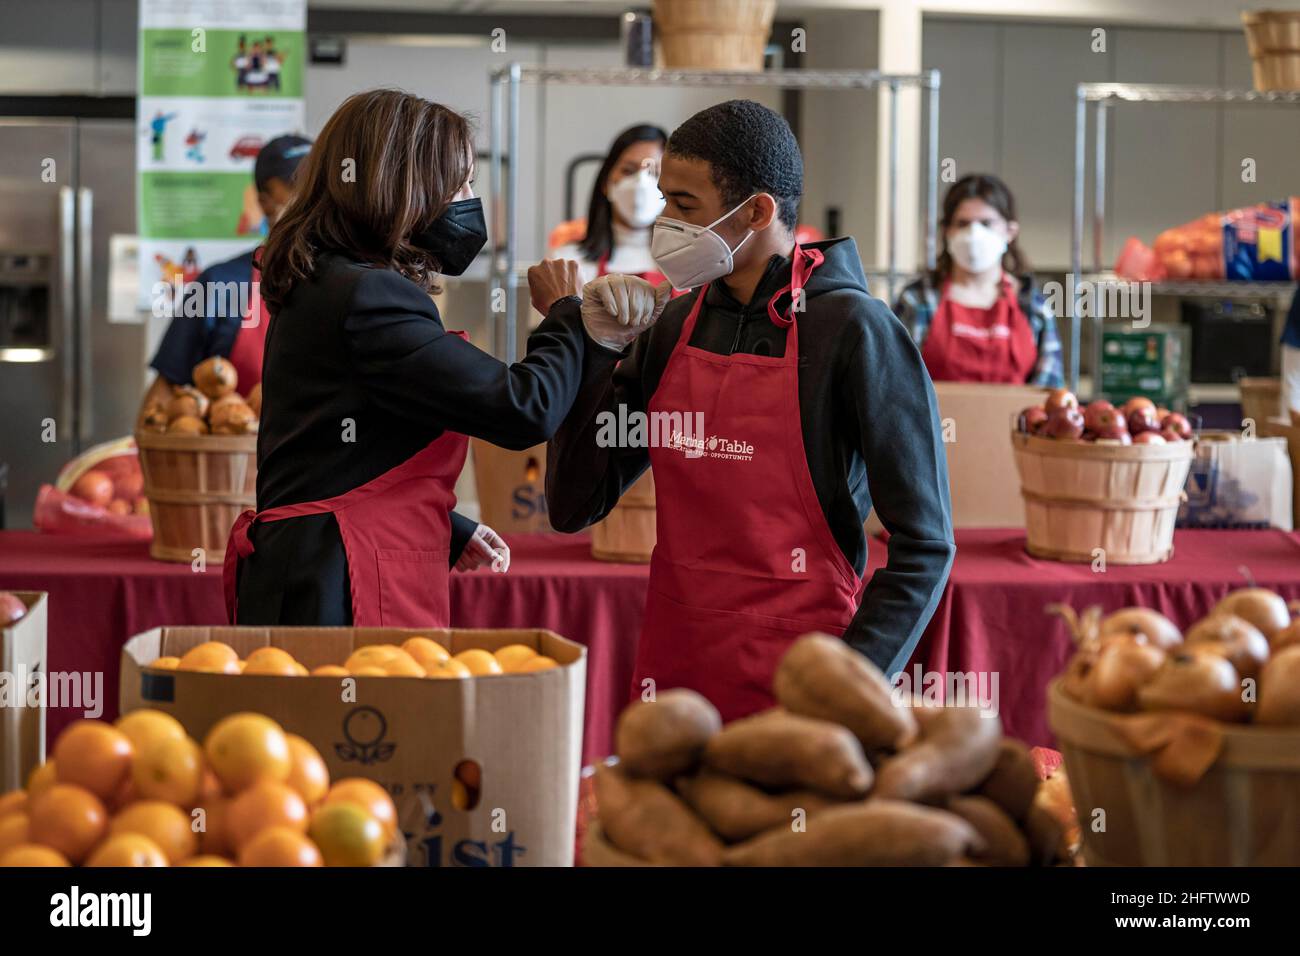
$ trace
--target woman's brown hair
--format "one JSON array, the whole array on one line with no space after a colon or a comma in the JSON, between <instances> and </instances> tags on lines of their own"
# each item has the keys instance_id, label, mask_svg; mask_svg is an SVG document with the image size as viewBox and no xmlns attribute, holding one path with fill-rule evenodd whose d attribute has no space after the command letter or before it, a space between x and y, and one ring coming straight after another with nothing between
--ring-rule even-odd
<instances>
[{"instance_id":1,"label":"woman's brown hair","mask_svg":"<svg viewBox=\"0 0 1300 956\"><path fill-rule=\"evenodd\" d=\"M411 244L410 238L437 219L471 175L474 142L468 120L449 108L397 90L380 89L352 95L331 116L296 175L294 196L271 230L260 257L261 293L273 312L283 306L295 285L314 276L319 256L332 252L397 272L431 292L440 267L435 255Z\"/></svg>"},{"instance_id":2,"label":"woman's brown hair","mask_svg":"<svg viewBox=\"0 0 1300 956\"><path fill-rule=\"evenodd\" d=\"M932 280L936 286L952 274L952 261L947 245L945 233L962 202L972 198L981 200L994 208L1008 223L1017 220L1014 197L1004 182L992 174L970 174L955 182L949 189L944 198L940 227L940 236L943 246L938 258ZM1029 273L1029 264L1014 238L1009 242L1002 261L1004 272L1014 276L1023 276Z\"/></svg>"}]
</instances>

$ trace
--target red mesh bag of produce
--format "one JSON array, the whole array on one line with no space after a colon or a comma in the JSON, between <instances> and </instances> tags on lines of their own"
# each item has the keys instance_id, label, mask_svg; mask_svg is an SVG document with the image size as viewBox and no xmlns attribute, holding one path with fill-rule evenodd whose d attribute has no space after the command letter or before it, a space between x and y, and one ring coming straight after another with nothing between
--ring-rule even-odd
<instances>
[{"instance_id":1,"label":"red mesh bag of produce","mask_svg":"<svg viewBox=\"0 0 1300 956\"><path fill-rule=\"evenodd\" d=\"M143 493L143 478L134 439L128 437L94 447L66 464L60 471L54 484L43 484L38 493L32 522L38 530L51 533L147 540L153 538L147 500Z\"/></svg>"}]
</instances>

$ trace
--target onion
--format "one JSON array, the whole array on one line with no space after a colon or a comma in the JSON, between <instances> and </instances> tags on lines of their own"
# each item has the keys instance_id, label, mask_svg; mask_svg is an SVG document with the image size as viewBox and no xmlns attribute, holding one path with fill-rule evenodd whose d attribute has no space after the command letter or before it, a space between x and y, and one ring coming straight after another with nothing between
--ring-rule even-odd
<instances>
[{"instance_id":1,"label":"onion","mask_svg":"<svg viewBox=\"0 0 1300 956\"><path fill-rule=\"evenodd\" d=\"M1165 662L1166 654L1164 650L1156 646L1133 639L1112 640L1104 646L1085 680L1084 703L1111 711L1130 712L1137 710L1137 693L1140 687L1147 683Z\"/></svg>"},{"instance_id":2,"label":"onion","mask_svg":"<svg viewBox=\"0 0 1300 956\"><path fill-rule=\"evenodd\" d=\"M1260 697L1256 715L1256 723L1271 725L1300 725L1300 646L1288 648L1274 655L1263 670L1260 680Z\"/></svg>"},{"instance_id":3,"label":"onion","mask_svg":"<svg viewBox=\"0 0 1300 956\"><path fill-rule=\"evenodd\" d=\"M1115 612L1102 619L1100 626L1100 636L1103 643L1115 635L1132 635L1165 650L1170 650L1182 643L1183 637L1178 628L1167 618L1154 610L1138 607L1128 607Z\"/></svg>"},{"instance_id":4,"label":"onion","mask_svg":"<svg viewBox=\"0 0 1300 956\"><path fill-rule=\"evenodd\" d=\"M1254 625L1270 641L1275 633L1287 627L1291 622L1291 615L1285 600L1273 592L1263 588L1250 587L1231 592L1215 606L1212 615L1224 613L1237 615Z\"/></svg>"},{"instance_id":5,"label":"onion","mask_svg":"<svg viewBox=\"0 0 1300 956\"><path fill-rule=\"evenodd\" d=\"M1270 641L1271 649L1273 653L1291 646L1300 646L1300 620L1297 620L1273 635Z\"/></svg>"},{"instance_id":6,"label":"onion","mask_svg":"<svg viewBox=\"0 0 1300 956\"><path fill-rule=\"evenodd\" d=\"M1067 696L1079 702L1084 702L1087 696L1087 679L1096 660L1096 654L1088 651L1080 651L1071 658L1062 677L1062 689Z\"/></svg>"},{"instance_id":7,"label":"onion","mask_svg":"<svg viewBox=\"0 0 1300 956\"><path fill-rule=\"evenodd\" d=\"M1224 721L1234 722L1245 720L1250 711L1242 696L1238 675L1227 659L1206 653L1188 652L1171 656L1150 681L1138 690L1139 706L1146 711L1185 711Z\"/></svg>"},{"instance_id":8,"label":"onion","mask_svg":"<svg viewBox=\"0 0 1300 956\"><path fill-rule=\"evenodd\" d=\"M1269 642L1257 628L1244 618L1232 614L1216 612L1194 625L1185 636L1187 645L1227 659L1242 678L1257 678L1269 656L1270 650Z\"/></svg>"}]
</instances>

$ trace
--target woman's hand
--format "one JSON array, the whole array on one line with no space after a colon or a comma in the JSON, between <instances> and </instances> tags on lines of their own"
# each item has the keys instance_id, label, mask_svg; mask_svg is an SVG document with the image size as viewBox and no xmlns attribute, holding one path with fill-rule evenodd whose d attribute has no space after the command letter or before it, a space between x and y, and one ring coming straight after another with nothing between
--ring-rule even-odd
<instances>
[{"instance_id":1,"label":"woman's hand","mask_svg":"<svg viewBox=\"0 0 1300 956\"><path fill-rule=\"evenodd\" d=\"M510 563L510 549L506 542L492 528L480 523L472 534L455 566L455 570L464 572L473 570L486 564L494 571L502 573L508 571Z\"/></svg>"},{"instance_id":2,"label":"woman's hand","mask_svg":"<svg viewBox=\"0 0 1300 956\"><path fill-rule=\"evenodd\" d=\"M572 260L546 259L528 269L527 274L532 305L541 315L546 315L554 303L564 297L581 295L583 286L578 263Z\"/></svg>"}]
</instances>

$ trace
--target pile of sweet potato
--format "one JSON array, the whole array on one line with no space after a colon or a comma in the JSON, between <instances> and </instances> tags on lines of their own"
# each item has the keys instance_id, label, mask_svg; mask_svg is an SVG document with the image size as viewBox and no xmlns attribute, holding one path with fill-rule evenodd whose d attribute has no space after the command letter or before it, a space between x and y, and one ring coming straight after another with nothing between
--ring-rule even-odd
<instances>
[{"instance_id":1,"label":"pile of sweet potato","mask_svg":"<svg viewBox=\"0 0 1300 956\"><path fill-rule=\"evenodd\" d=\"M882 674L840 639L814 633L798 639L781 662L774 679L775 708L723 725L715 708L702 695L680 688L628 706L616 729L617 764L603 764L596 769L595 787L601 831L614 848L649 864L690 866L733 865L745 866L1046 865L1068 860L1064 820L1038 779L1029 751L1019 742L1003 738L999 719L975 708L899 706Z\"/></svg>"}]
</instances>

